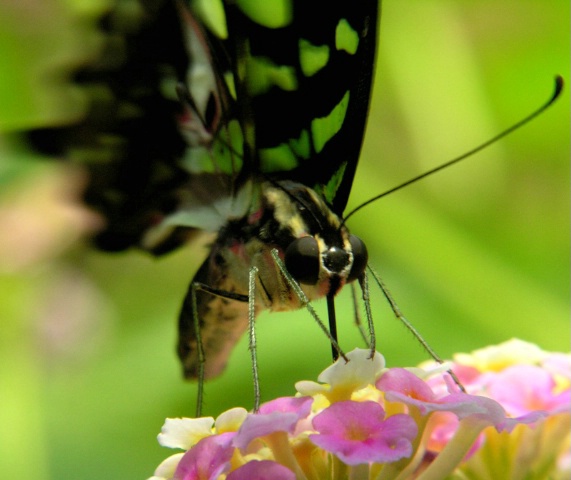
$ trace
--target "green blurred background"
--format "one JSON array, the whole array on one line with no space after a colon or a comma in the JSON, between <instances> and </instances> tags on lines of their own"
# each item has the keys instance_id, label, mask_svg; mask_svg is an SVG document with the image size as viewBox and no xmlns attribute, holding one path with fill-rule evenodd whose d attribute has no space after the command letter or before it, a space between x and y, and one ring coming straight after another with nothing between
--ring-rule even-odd
<instances>
[{"instance_id":1,"label":"green blurred background","mask_svg":"<svg viewBox=\"0 0 571 480\"><path fill-rule=\"evenodd\" d=\"M58 187L59 169L40 163L6 136L0 167L0 233L0 471L6 479L138 479L150 476L158 463L173 452L158 446L155 439L165 417L193 416L197 386L182 382L174 352L177 312L199 260L191 247L158 261L138 252L112 256L96 252L74 239L80 232L74 211L50 209L50 193ZM532 123L464 163L377 202L350 219L350 228L368 243L370 262L384 279L405 314L442 357L519 337L551 350L569 350L569 94L567 89L558 103ZM569 2L529 0L471 1L386 0L383 6L380 49L369 126L349 208L425 170L465 152L522 118L549 97L556 72L569 78ZM96 16L104 1L38 1L0 3L0 123L6 131L69 116L77 108L73 92L59 92L57 74L42 76L44 84L26 82L31 69L67 62L97 45L86 25L69 16L69 5L76 5L85 17ZM263 314L258 323L259 360L263 398L293 394L295 380L312 379L329 363L330 346L304 311L292 314ZM251 373L245 338L236 348L226 374L206 386L205 414L214 415L234 405L252 406ZM413 365L427 357L414 339L395 321L378 289L371 290L379 347L390 366ZM348 350L360 344L352 320L348 291L338 300L341 345ZM18 260L29 247L30 259Z\"/></svg>"}]
</instances>

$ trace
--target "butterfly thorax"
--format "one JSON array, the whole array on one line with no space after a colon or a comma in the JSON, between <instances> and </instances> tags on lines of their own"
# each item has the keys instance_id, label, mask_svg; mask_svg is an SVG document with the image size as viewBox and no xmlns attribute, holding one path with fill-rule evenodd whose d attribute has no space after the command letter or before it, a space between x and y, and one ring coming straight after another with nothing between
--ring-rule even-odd
<instances>
[{"instance_id":1,"label":"butterfly thorax","mask_svg":"<svg viewBox=\"0 0 571 480\"><path fill-rule=\"evenodd\" d=\"M260 182L260 202L243 218L231 220L221 229L210 259L236 281L236 291L247 294L249 269L257 266L258 273L256 294L263 307L278 311L301 308L300 301L293 293L271 255L272 249L276 249L293 277L297 280L309 300L314 300L330 294L335 294L348 281L353 263L353 255L349 231L316 193L304 185L290 181ZM302 251L300 265L295 265L296 241L301 239L311 243L311 259Z\"/></svg>"}]
</instances>

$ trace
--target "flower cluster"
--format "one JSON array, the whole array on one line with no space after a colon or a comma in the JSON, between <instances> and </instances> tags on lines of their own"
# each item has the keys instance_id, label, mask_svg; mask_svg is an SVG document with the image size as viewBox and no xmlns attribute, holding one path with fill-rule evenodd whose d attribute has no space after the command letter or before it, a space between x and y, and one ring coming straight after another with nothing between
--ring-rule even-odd
<instances>
[{"instance_id":1,"label":"flower cluster","mask_svg":"<svg viewBox=\"0 0 571 480\"><path fill-rule=\"evenodd\" d=\"M409 369L385 368L383 357L377 352L372 359L368 350L357 349L347 355L349 362L339 360L318 377L319 383L307 381L297 382L297 396L279 398L264 404L256 414L240 408L231 409L217 418L167 419L159 438L160 445L187 450L166 459L156 470L152 480L253 480L274 479L278 480L361 479L392 479L497 478L510 479L569 478L569 440L571 356L544 352L529 343L513 340L504 344L457 357L450 365L467 390L463 393L447 376L442 366Z\"/></svg>"}]
</instances>

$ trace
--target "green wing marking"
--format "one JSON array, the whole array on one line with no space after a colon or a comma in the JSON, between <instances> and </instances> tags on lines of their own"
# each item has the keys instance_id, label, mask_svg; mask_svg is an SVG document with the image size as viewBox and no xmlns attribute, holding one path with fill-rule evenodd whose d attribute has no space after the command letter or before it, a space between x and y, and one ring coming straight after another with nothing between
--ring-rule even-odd
<instances>
[{"instance_id":1,"label":"green wing marking","mask_svg":"<svg viewBox=\"0 0 571 480\"><path fill-rule=\"evenodd\" d=\"M246 142L243 175L269 174L275 178L285 178L302 182L320 193L337 214L341 214L346 204L359 156L368 109L376 43L377 1L367 0L360 2L308 0L248 0L215 2L217 10L222 6L224 12L216 25L201 6L205 0L193 2L193 11L202 23L213 51L222 52L236 88L236 97L224 116L238 119Z\"/></svg>"}]
</instances>

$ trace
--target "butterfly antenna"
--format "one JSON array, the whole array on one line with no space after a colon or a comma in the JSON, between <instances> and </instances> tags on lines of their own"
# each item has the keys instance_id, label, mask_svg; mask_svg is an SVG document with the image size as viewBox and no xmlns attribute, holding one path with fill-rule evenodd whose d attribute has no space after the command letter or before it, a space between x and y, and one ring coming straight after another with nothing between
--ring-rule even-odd
<instances>
[{"instance_id":1,"label":"butterfly antenna","mask_svg":"<svg viewBox=\"0 0 571 480\"><path fill-rule=\"evenodd\" d=\"M342 224L343 224L353 215L358 211L377 200L405 187L429 176L469 157L484 149L523 126L542 113L556 101L562 92L564 81L562 77L558 75L555 78L555 87L551 96L547 102L527 116L502 132L471 150L461 155L411 179L384 192L371 198L350 211L344 218Z\"/></svg>"}]
</instances>

